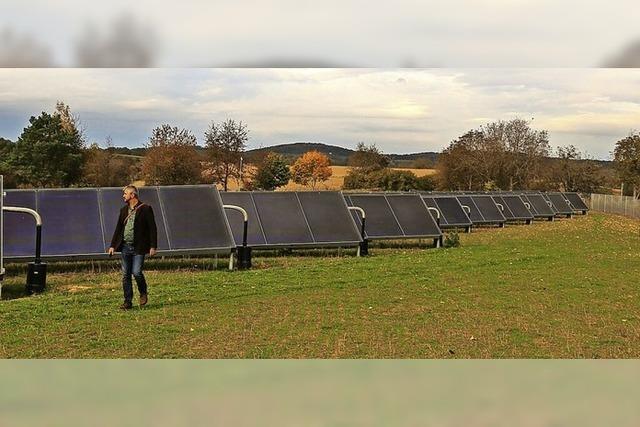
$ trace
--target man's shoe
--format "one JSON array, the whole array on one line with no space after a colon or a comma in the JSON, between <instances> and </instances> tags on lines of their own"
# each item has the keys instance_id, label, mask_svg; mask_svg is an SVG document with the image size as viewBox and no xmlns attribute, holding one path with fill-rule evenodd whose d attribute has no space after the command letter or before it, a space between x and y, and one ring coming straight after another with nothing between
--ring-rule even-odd
<instances>
[{"instance_id":1,"label":"man's shoe","mask_svg":"<svg viewBox=\"0 0 640 427\"><path fill-rule=\"evenodd\" d=\"M132 309L132 304L127 302L124 302L120 307L121 310L127 310Z\"/></svg>"},{"instance_id":2,"label":"man's shoe","mask_svg":"<svg viewBox=\"0 0 640 427\"><path fill-rule=\"evenodd\" d=\"M147 294L141 294L139 300L140 306L143 306L147 304L148 299Z\"/></svg>"}]
</instances>

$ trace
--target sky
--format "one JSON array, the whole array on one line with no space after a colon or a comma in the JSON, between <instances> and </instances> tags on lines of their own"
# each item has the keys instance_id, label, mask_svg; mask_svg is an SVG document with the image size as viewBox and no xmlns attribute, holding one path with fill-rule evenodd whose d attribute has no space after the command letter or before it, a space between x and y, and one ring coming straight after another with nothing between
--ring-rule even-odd
<instances>
[{"instance_id":1,"label":"sky","mask_svg":"<svg viewBox=\"0 0 640 427\"><path fill-rule=\"evenodd\" d=\"M165 123L191 130L202 145L204 132L212 121L220 122L229 118L245 122L250 130L248 149L293 142L320 142L354 149L358 142L376 145L386 153L408 153L441 150L457 137L488 122L519 117L530 121L532 128L548 130L552 147L573 144L592 158L609 159L615 142L640 128L640 69L326 69L51 69L0 69L0 136L16 140L32 115L53 111L57 99L67 103L80 119L88 141L102 144L109 135L116 146L141 147L147 142L153 128Z\"/></svg>"},{"instance_id":2,"label":"sky","mask_svg":"<svg viewBox=\"0 0 640 427\"><path fill-rule=\"evenodd\" d=\"M105 66L210 67L233 66L268 67L283 64L290 66L381 67L597 67L609 64L640 64L640 9L636 0L404 0L374 3L362 0L215 0L184 0L173 2L116 0L88 3L82 0L3 0L0 9L0 66ZM632 55L632 62L619 58Z\"/></svg>"}]
</instances>

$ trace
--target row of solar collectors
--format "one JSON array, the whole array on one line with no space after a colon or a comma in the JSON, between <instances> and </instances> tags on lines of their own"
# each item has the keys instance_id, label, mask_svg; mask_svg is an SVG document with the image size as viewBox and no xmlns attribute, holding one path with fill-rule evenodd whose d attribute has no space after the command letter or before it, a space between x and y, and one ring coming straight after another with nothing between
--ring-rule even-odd
<instances>
[{"instance_id":1,"label":"row of solar collectors","mask_svg":"<svg viewBox=\"0 0 640 427\"><path fill-rule=\"evenodd\" d=\"M121 189L115 188L97 189L68 189L14 190L6 192L5 206L27 207L36 210L43 218L42 237L42 254L44 259L97 259L105 257L116 225L120 209L123 205ZM235 247L218 192L213 186L168 186L164 187L145 187L139 189L140 199L153 208L158 232L158 254L169 255L208 253L229 253ZM14 260L27 259L33 256L35 244L35 230L33 220L28 214L5 214L4 229L5 258Z\"/></svg>"},{"instance_id":2,"label":"row of solar collectors","mask_svg":"<svg viewBox=\"0 0 640 427\"><path fill-rule=\"evenodd\" d=\"M223 203L242 207L248 214L247 246L258 248L339 246L343 247L356 246L362 241L360 233L361 219L357 212L349 212L347 205L361 207L366 213L366 239L440 238L442 233L420 196L415 194L377 195L351 195L344 197L338 192L255 192L219 193L214 186L169 186L165 187L143 187L139 189L140 199L153 207L158 228L158 249L160 255L172 255L206 253L228 253L243 241L243 217L239 212L231 210L223 211ZM43 219L42 252L44 259L93 259L105 257L122 203L120 188L99 189L15 190L7 192L5 205L27 207L38 211ZM35 233L32 217L21 214L11 214L5 218L5 257L14 260L26 259L34 255Z\"/></svg>"},{"instance_id":3,"label":"row of solar collectors","mask_svg":"<svg viewBox=\"0 0 640 427\"><path fill-rule=\"evenodd\" d=\"M575 213L579 213L586 214L589 209L587 205L577 193L573 192L547 192L543 193L539 192L526 191L524 192L503 192L500 194L520 194L523 198L538 197L542 197L547 203L554 213L554 215L565 215L569 216Z\"/></svg>"},{"instance_id":4,"label":"row of solar collectors","mask_svg":"<svg viewBox=\"0 0 640 427\"><path fill-rule=\"evenodd\" d=\"M577 193L506 192L428 192L423 192L422 196L428 206L437 209L440 213L440 227L444 229L449 228L468 228L471 224L475 225L494 224L502 225L506 222L516 222L523 221L528 223L537 218L545 218L551 220L557 215L570 215L575 212L585 213L589 209Z\"/></svg>"}]
</instances>

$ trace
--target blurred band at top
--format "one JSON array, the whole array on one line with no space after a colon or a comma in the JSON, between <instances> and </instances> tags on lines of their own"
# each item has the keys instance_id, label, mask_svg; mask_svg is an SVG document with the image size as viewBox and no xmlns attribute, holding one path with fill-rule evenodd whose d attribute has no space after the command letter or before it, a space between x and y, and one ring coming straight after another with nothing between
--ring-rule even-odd
<instances>
[{"instance_id":1,"label":"blurred band at top","mask_svg":"<svg viewBox=\"0 0 640 427\"><path fill-rule=\"evenodd\" d=\"M295 0L258 1L229 1L183 0L179 2L137 1L84 2L79 0L4 0L0 11L0 67L376 67L640 67L640 8L635 0L588 1L576 0L457 0L446 2L431 0L404 0L380 3L357 0L316 2Z\"/></svg>"}]
</instances>

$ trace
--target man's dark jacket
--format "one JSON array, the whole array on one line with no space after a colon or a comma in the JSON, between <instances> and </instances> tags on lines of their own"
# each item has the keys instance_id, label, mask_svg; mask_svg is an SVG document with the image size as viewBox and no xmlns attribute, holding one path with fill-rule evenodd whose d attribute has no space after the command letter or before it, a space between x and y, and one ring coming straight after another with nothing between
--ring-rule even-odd
<instances>
[{"instance_id":1,"label":"man's dark jacket","mask_svg":"<svg viewBox=\"0 0 640 427\"><path fill-rule=\"evenodd\" d=\"M137 209L134 222L134 246L136 254L148 254L151 248L157 248L157 229L154 217L153 209L150 205L144 204ZM124 236L125 220L128 214L129 206L125 205L120 211L118 221L112 238L111 245L116 251L120 252L124 241Z\"/></svg>"}]
</instances>

